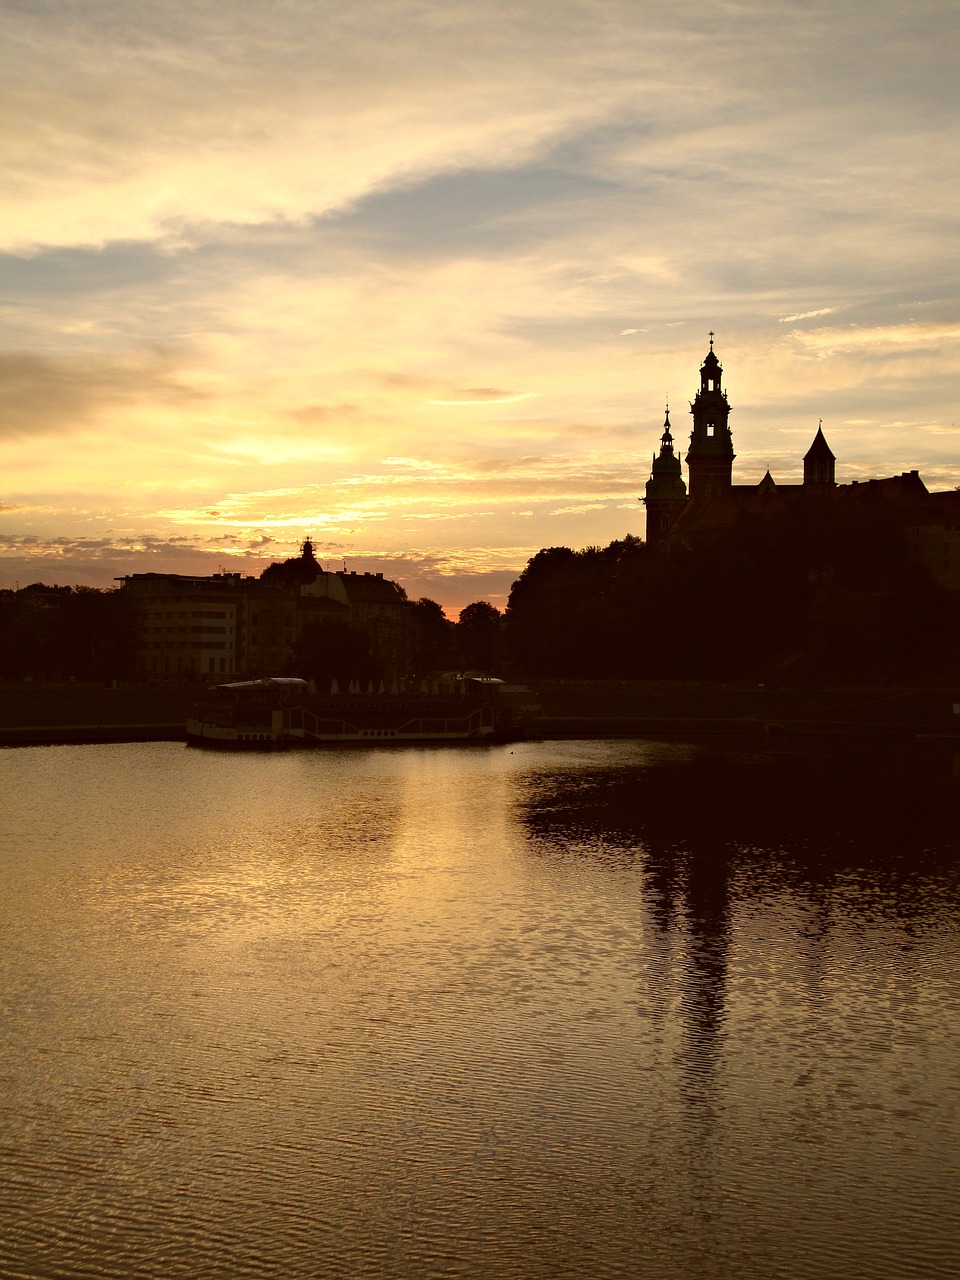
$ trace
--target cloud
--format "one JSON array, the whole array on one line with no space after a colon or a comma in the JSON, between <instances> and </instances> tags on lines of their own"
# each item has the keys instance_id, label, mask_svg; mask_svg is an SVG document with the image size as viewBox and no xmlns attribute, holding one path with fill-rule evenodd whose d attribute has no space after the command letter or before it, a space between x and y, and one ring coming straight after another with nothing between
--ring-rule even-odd
<instances>
[{"instance_id":1,"label":"cloud","mask_svg":"<svg viewBox=\"0 0 960 1280\"><path fill-rule=\"evenodd\" d=\"M357 415L359 406L352 403L344 403L334 405L312 404L289 409L288 414L291 419L299 424L314 425L332 422L340 423L346 420L354 419Z\"/></svg>"},{"instance_id":2,"label":"cloud","mask_svg":"<svg viewBox=\"0 0 960 1280\"><path fill-rule=\"evenodd\" d=\"M433 243L457 239L457 224L481 206L484 227L542 226L553 208L575 213L590 202L584 183L633 182L667 191L676 181L736 179L756 195L785 180L793 165L798 192L812 175L806 207L814 211L835 196L827 159L838 144L860 164L841 166L846 184L870 180L878 134L889 148L894 122L907 137L923 122L929 144L937 73L950 74L946 42L931 38L939 16L936 4L906 25L900 7L878 0L866 13L817 4L791 7L774 22L766 3L723 4L708 14L688 0L670 5L607 0L596 7L558 0L547 11L490 0L450 1L440 22L434 9L370 0L362 9L334 0L318 9L284 2L265 7L247 0L112 11L86 0L64 25L56 5L38 2L8 15L7 117L15 200L4 217L4 243L25 250L44 244L91 244L148 238L176 248L204 241L212 227L300 226L313 219L356 213L358 232L377 234L360 216L362 202L471 172L502 175L485 209L472 192L440 192L427 204L385 209L387 230L423 224ZM559 160L539 181L533 168L555 153ZM823 145L804 155L806 139L817 136Z\"/></svg>"},{"instance_id":3,"label":"cloud","mask_svg":"<svg viewBox=\"0 0 960 1280\"><path fill-rule=\"evenodd\" d=\"M583 503L553 509L550 515L557 516L571 514L582 514L603 509L610 505L610 502L600 501L599 502Z\"/></svg>"},{"instance_id":4,"label":"cloud","mask_svg":"<svg viewBox=\"0 0 960 1280\"><path fill-rule=\"evenodd\" d=\"M838 309L834 307L827 307L789 315L781 318L779 323L791 323L810 318L814 318L826 315L832 314Z\"/></svg>"},{"instance_id":5,"label":"cloud","mask_svg":"<svg viewBox=\"0 0 960 1280\"><path fill-rule=\"evenodd\" d=\"M382 460L383 465L398 468L416 473L429 473L442 470L444 464L432 460L413 457L387 457Z\"/></svg>"},{"instance_id":6,"label":"cloud","mask_svg":"<svg viewBox=\"0 0 960 1280\"><path fill-rule=\"evenodd\" d=\"M453 168L502 166L529 157L547 140L609 109L624 93L611 79L595 79L595 66L566 69L566 98L557 94L566 48L560 30L591 32L595 57L615 59L603 25L585 24L576 4L558 2L549 24L537 15L512 12L499 4L451 8L441 23L429 9L399 13L390 0L370 0L360 20L350 6L333 3L313 13L289 2L262 8L239 0L202 7L171 3L161 11L138 10L125 19L90 3L79 5L68 28L45 3L14 14L8 28L10 137L19 141L11 165L19 198L6 223L7 243L18 247L47 243L103 244L115 239L161 239L175 245L212 220L237 225L296 221L344 209L372 191ZM524 51L536 40L538 69L532 71Z\"/></svg>"},{"instance_id":7,"label":"cloud","mask_svg":"<svg viewBox=\"0 0 960 1280\"><path fill-rule=\"evenodd\" d=\"M492 388L473 388L463 392L461 397L449 399L428 399L427 404L441 406L450 405L455 406L462 405L466 406L473 405L513 403L536 397L537 393L531 392L511 393Z\"/></svg>"},{"instance_id":8,"label":"cloud","mask_svg":"<svg viewBox=\"0 0 960 1280\"><path fill-rule=\"evenodd\" d=\"M176 355L160 350L142 350L109 355L90 355L73 358L52 358L30 352L0 353L0 436L20 436L73 431L96 422L104 411L143 402L172 406L195 404L203 395L179 380Z\"/></svg>"},{"instance_id":9,"label":"cloud","mask_svg":"<svg viewBox=\"0 0 960 1280\"><path fill-rule=\"evenodd\" d=\"M209 443L212 451L233 460L240 460L261 465L280 465L292 463L317 462L340 456L346 452L343 445L324 439L320 440L300 437L285 438L281 436L250 436L239 434L232 434L227 438Z\"/></svg>"},{"instance_id":10,"label":"cloud","mask_svg":"<svg viewBox=\"0 0 960 1280\"><path fill-rule=\"evenodd\" d=\"M960 343L960 322L946 324L931 322L868 327L852 326L840 328L824 328L807 331L795 331L789 336L801 345L823 355L849 351L916 351L924 348L950 346Z\"/></svg>"},{"instance_id":11,"label":"cloud","mask_svg":"<svg viewBox=\"0 0 960 1280\"><path fill-rule=\"evenodd\" d=\"M35 581L63 584L85 583L102 587L115 586L115 580L134 573L159 571L192 575L218 572L228 556L230 570L257 577L270 562L299 554L299 542L282 543L263 536L248 546L233 546L229 538L215 539L142 537L134 539L43 538L0 534L0 587ZM443 552L414 549L400 554L385 549L357 555L348 544L315 539L315 553L326 569L338 570L345 561L349 569L381 572L402 584L412 600L426 595L441 600L451 617L471 601L484 597L504 608L509 587L537 548L525 545L506 548L451 547Z\"/></svg>"}]
</instances>

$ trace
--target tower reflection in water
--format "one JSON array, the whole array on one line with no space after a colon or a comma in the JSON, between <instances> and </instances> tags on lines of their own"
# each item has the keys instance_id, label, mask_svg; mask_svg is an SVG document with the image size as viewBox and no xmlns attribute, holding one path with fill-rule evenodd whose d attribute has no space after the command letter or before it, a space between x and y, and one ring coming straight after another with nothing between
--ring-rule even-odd
<instances>
[{"instance_id":1,"label":"tower reflection in water","mask_svg":"<svg viewBox=\"0 0 960 1280\"><path fill-rule=\"evenodd\" d=\"M632 866L642 877L644 919L656 938L643 961L639 998L656 1028L674 1015L679 1029L679 1086L685 1103L709 1126L717 1071L729 1030L730 958L735 920L763 921L764 916L792 916L792 956L808 998L816 1001L833 935L894 926L902 943L914 932L957 917L960 893L956 863L960 789L952 756L827 749L778 753L664 746L632 766L562 770L540 777L521 803L522 821L534 847L541 855L585 858L595 865Z\"/></svg>"}]
</instances>

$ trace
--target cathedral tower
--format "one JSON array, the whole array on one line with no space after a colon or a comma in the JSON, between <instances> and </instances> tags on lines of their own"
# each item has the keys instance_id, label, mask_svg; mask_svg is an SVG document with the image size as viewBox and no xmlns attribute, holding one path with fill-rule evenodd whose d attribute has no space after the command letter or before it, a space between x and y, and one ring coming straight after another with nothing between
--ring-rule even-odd
<instances>
[{"instance_id":1,"label":"cathedral tower","mask_svg":"<svg viewBox=\"0 0 960 1280\"><path fill-rule=\"evenodd\" d=\"M681 462L675 453L669 418L669 407L667 407L659 455L654 455L651 476L645 485L646 527L646 542L651 549L655 549L663 543L673 524L686 503L686 487L682 478Z\"/></svg>"},{"instance_id":2,"label":"cathedral tower","mask_svg":"<svg viewBox=\"0 0 960 1280\"><path fill-rule=\"evenodd\" d=\"M726 395L721 386L722 369L713 349L713 333L711 330L709 351L700 370L701 386L691 406L693 422L689 448L685 458L689 471L689 494L691 501L700 501L725 494L732 488L732 463L735 457L728 421L730 410Z\"/></svg>"}]
</instances>

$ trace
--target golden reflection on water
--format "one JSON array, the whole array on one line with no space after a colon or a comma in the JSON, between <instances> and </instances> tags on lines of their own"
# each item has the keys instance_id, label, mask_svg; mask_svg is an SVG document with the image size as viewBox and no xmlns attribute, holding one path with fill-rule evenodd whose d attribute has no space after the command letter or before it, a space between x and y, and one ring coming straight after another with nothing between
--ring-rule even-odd
<instances>
[{"instance_id":1,"label":"golden reflection on water","mask_svg":"<svg viewBox=\"0 0 960 1280\"><path fill-rule=\"evenodd\" d=\"M958 1255L958 1041L956 794L946 784L915 822L889 788L880 821L869 808L877 777L837 776L835 761L762 759L645 743L546 743L494 749L384 750L221 756L160 744L30 749L0 754L6 821L1 839L0 1276L45 1276L897 1276L950 1274Z\"/></svg>"}]
</instances>

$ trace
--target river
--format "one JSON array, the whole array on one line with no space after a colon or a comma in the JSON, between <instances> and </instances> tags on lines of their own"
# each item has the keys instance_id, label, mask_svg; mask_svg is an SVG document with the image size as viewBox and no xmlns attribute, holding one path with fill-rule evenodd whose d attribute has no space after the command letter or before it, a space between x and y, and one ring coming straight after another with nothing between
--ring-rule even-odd
<instances>
[{"instance_id":1,"label":"river","mask_svg":"<svg viewBox=\"0 0 960 1280\"><path fill-rule=\"evenodd\" d=\"M960 788L950 755L887 755L855 749L765 752L640 742L531 742L512 746L219 755L168 743L24 748L0 752L0 1273L2 1278L485 1277L643 1277L649 1279L954 1276L960 1268Z\"/></svg>"}]
</instances>

